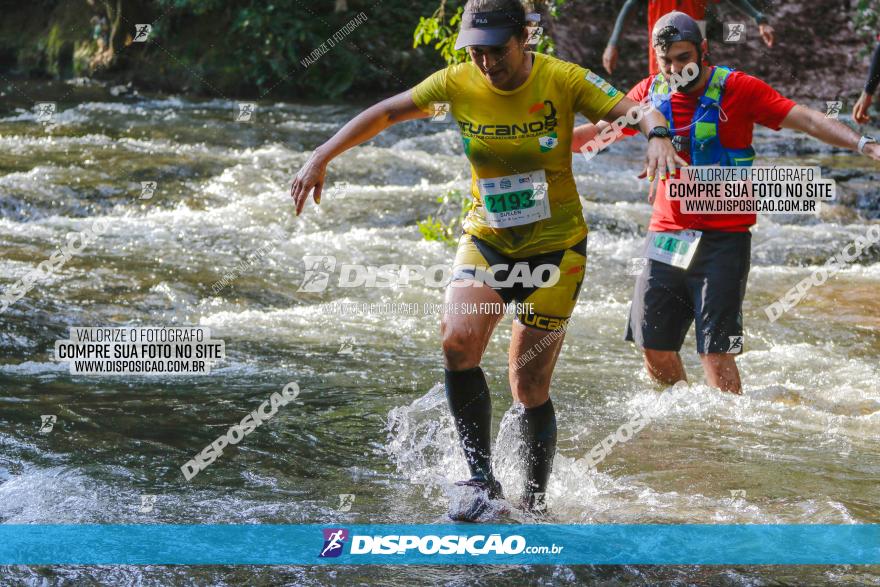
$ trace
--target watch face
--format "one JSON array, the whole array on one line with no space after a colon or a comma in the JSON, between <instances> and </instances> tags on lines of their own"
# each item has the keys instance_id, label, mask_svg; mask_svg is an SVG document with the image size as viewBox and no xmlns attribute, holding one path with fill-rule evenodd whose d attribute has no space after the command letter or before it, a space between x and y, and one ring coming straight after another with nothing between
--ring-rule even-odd
<instances>
[{"instance_id":1,"label":"watch face","mask_svg":"<svg viewBox=\"0 0 880 587\"><path fill-rule=\"evenodd\" d=\"M657 127L652 129L648 137L670 138L671 134L668 128L664 127Z\"/></svg>"}]
</instances>

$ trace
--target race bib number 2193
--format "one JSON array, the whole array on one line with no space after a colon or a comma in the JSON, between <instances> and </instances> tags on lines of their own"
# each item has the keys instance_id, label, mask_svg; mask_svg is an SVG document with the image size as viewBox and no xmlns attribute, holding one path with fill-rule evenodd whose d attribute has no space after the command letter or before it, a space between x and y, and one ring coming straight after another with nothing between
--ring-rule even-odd
<instances>
[{"instance_id":1,"label":"race bib number 2193","mask_svg":"<svg viewBox=\"0 0 880 587\"><path fill-rule=\"evenodd\" d=\"M492 228L503 228L533 223L550 217L549 199L546 195L546 182L544 170L537 170L527 173L495 178L478 178L478 185L488 223Z\"/></svg>"}]
</instances>

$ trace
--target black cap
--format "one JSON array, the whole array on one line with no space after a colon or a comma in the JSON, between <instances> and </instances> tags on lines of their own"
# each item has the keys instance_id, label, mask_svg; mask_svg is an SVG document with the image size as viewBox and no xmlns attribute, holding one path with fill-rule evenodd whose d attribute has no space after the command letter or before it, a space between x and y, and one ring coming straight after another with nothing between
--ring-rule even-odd
<instances>
[{"instance_id":1,"label":"black cap","mask_svg":"<svg viewBox=\"0 0 880 587\"><path fill-rule=\"evenodd\" d=\"M698 46L703 40L703 35L697 22L692 18L683 12L673 11L661 17L655 24L652 33L652 43L654 46L681 41L695 42ZM673 29L672 34L659 34L670 27Z\"/></svg>"},{"instance_id":2,"label":"black cap","mask_svg":"<svg viewBox=\"0 0 880 587\"><path fill-rule=\"evenodd\" d=\"M460 30L455 45L456 50L475 45L498 46L503 45L515 34L519 33L526 25L523 15L507 11L493 11L489 12L467 12L463 13Z\"/></svg>"}]
</instances>

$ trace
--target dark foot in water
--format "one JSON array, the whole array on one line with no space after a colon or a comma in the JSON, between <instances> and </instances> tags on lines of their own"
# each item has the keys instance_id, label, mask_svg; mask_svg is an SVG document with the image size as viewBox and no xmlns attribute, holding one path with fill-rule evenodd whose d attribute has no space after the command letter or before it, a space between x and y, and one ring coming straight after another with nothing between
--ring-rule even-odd
<instances>
[{"instance_id":1,"label":"dark foot in water","mask_svg":"<svg viewBox=\"0 0 880 587\"><path fill-rule=\"evenodd\" d=\"M520 508L527 513L538 518L545 518L549 517L549 510L546 501L545 493L537 493L527 492L520 502Z\"/></svg>"},{"instance_id":2,"label":"dark foot in water","mask_svg":"<svg viewBox=\"0 0 880 587\"><path fill-rule=\"evenodd\" d=\"M456 489L450 497L449 506L449 518L455 521L474 522L485 516L505 514L507 509L500 500L504 499L501 485L496 481L490 481L480 478L474 478L468 480L456 482Z\"/></svg>"}]
</instances>

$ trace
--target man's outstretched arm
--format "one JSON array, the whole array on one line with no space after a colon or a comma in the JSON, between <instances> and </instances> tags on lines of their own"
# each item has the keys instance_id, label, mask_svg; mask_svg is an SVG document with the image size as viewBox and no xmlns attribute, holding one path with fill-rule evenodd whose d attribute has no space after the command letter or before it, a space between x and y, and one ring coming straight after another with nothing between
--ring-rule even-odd
<instances>
[{"instance_id":1,"label":"man's outstretched arm","mask_svg":"<svg viewBox=\"0 0 880 587\"><path fill-rule=\"evenodd\" d=\"M800 105L795 105L780 125L783 127L803 132L827 144L857 151L862 137L848 126L820 112ZM880 161L880 145L875 142L864 145L864 154L872 159Z\"/></svg>"}]
</instances>

